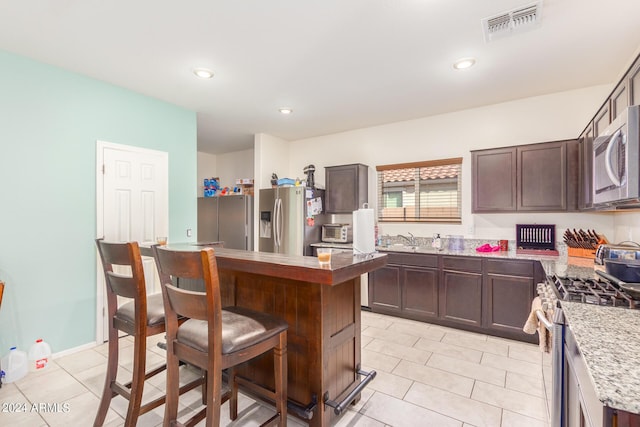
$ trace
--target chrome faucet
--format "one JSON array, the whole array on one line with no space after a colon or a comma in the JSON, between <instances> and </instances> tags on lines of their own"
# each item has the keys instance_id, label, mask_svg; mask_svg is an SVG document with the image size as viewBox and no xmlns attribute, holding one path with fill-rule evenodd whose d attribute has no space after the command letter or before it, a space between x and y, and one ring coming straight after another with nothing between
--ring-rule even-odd
<instances>
[{"instance_id":1,"label":"chrome faucet","mask_svg":"<svg viewBox=\"0 0 640 427\"><path fill-rule=\"evenodd\" d=\"M399 234L398 233L398 237L405 239L411 246L416 246L416 242L415 237L411 232L408 232L408 233L410 237L407 237L403 235Z\"/></svg>"}]
</instances>

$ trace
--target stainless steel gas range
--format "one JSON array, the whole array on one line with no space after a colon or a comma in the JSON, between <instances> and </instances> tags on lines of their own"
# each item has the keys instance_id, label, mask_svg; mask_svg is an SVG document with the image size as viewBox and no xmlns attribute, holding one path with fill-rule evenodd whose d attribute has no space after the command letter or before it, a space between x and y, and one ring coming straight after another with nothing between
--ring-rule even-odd
<instances>
[{"instance_id":1,"label":"stainless steel gas range","mask_svg":"<svg viewBox=\"0 0 640 427\"><path fill-rule=\"evenodd\" d=\"M640 299L634 297L620 288L617 284L602 277L577 278L577 277L548 276L546 283L538 285L538 294L542 302L543 309L537 313L539 319L551 333L552 376L543 375L545 386L550 383L552 387L545 387L546 391L551 389L550 406L551 426L571 427L576 426L601 426L606 427L615 425L614 414L606 412L596 396L589 378L578 348L562 312L561 301L609 306L624 309L640 309Z\"/></svg>"}]
</instances>

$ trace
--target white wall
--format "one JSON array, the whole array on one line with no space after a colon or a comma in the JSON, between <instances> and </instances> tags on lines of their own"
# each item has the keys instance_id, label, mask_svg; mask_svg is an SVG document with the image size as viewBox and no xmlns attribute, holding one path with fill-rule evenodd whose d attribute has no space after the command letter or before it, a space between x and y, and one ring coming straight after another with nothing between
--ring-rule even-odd
<instances>
[{"instance_id":1,"label":"white wall","mask_svg":"<svg viewBox=\"0 0 640 427\"><path fill-rule=\"evenodd\" d=\"M290 150L291 144L284 139L265 134L256 134L254 142L255 156L254 160L255 178L255 189L267 188L271 188L270 182L272 173L276 173L279 178L290 177Z\"/></svg>"},{"instance_id":2,"label":"white wall","mask_svg":"<svg viewBox=\"0 0 640 427\"><path fill-rule=\"evenodd\" d=\"M395 234L410 231L419 236L431 236L435 231L444 234L460 234L470 237L493 239L515 239L515 224L520 223L545 223L556 224L559 237L565 228L589 228L605 234L611 241L617 239L614 229L614 213L522 214L471 214L471 150L577 138L611 89L611 85L602 85L445 114L291 142L289 146L289 174L295 177L306 165L313 163L316 167L316 183L324 184L324 167L352 163L362 163L370 165L369 197L370 205L377 208L375 170L377 165L456 157L463 157L462 179L463 203L462 225L443 225L384 223L379 225L383 234ZM284 144L280 141L277 148L282 152ZM256 150L256 157L266 152ZM639 217L632 214L632 222Z\"/></svg>"},{"instance_id":3,"label":"white wall","mask_svg":"<svg viewBox=\"0 0 640 427\"><path fill-rule=\"evenodd\" d=\"M218 156L202 152L197 152L197 193L198 197L203 197L204 179L207 178L217 177L217 157Z\"/></svg>"},{"instance_id":4,"label":"white wall","mask_svg":"<svg viewBox=\"0 0 640 427\"><path fill-rule=\"evenodd\" d=\"M219 177L221 186L233 188L235 185L237 179L247 178L251 179L254 178L254 152L253 148L248 150L239 151L217 155L216 169Z\"/></svg>"}]
</instances>

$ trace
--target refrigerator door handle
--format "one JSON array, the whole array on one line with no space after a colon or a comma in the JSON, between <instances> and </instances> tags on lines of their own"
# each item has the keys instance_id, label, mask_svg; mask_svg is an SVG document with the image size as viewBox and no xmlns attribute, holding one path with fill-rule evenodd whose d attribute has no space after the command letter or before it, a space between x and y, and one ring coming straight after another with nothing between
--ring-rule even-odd
<instances>
[{"instance_id":1,"label":"refrigerator door handle","mask_svg":"<svg viewBox=\"0 0 640 427\"><path fill-rule=\"evenodd\" d=\"M281 210L282 208L281 199L277 198L274 202L274 233L275 253L279 252L280 247L281 243L281 214L282 216Z\"/></svg>"}]
</instances>

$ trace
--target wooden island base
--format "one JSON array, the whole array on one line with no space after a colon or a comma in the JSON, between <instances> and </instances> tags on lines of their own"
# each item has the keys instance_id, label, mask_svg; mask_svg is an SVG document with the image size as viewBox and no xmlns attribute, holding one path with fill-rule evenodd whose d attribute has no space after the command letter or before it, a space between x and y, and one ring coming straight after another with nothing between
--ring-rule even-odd
<instances>
[{"instance_id":1,"label":"wooden island base","mask_svg":"<svg viewBox=\"0 0 640 427\"><path fill-rule=\"evenodd\" d=\"M351 253L333 254L330 267L320 267L316 258L252 252L215 248L221 283L223 306L236 305L276 315L288 321L288 387L289 413L301 418L311 426L328 427L344 407L359 399L361 381L368 383L375 375L375 371L368 376L358 375L361 361L361 334L360 275L385 266L387 255L381 254L354 257ZM274 389L273 359L270 353L238 367L237 371L240 376L269 388ZM340 407L338 411L324 402ZM195 246L184 246L191 250ZM250 392L250 386L244 389Z\"/></svg>"}]
</instances>

